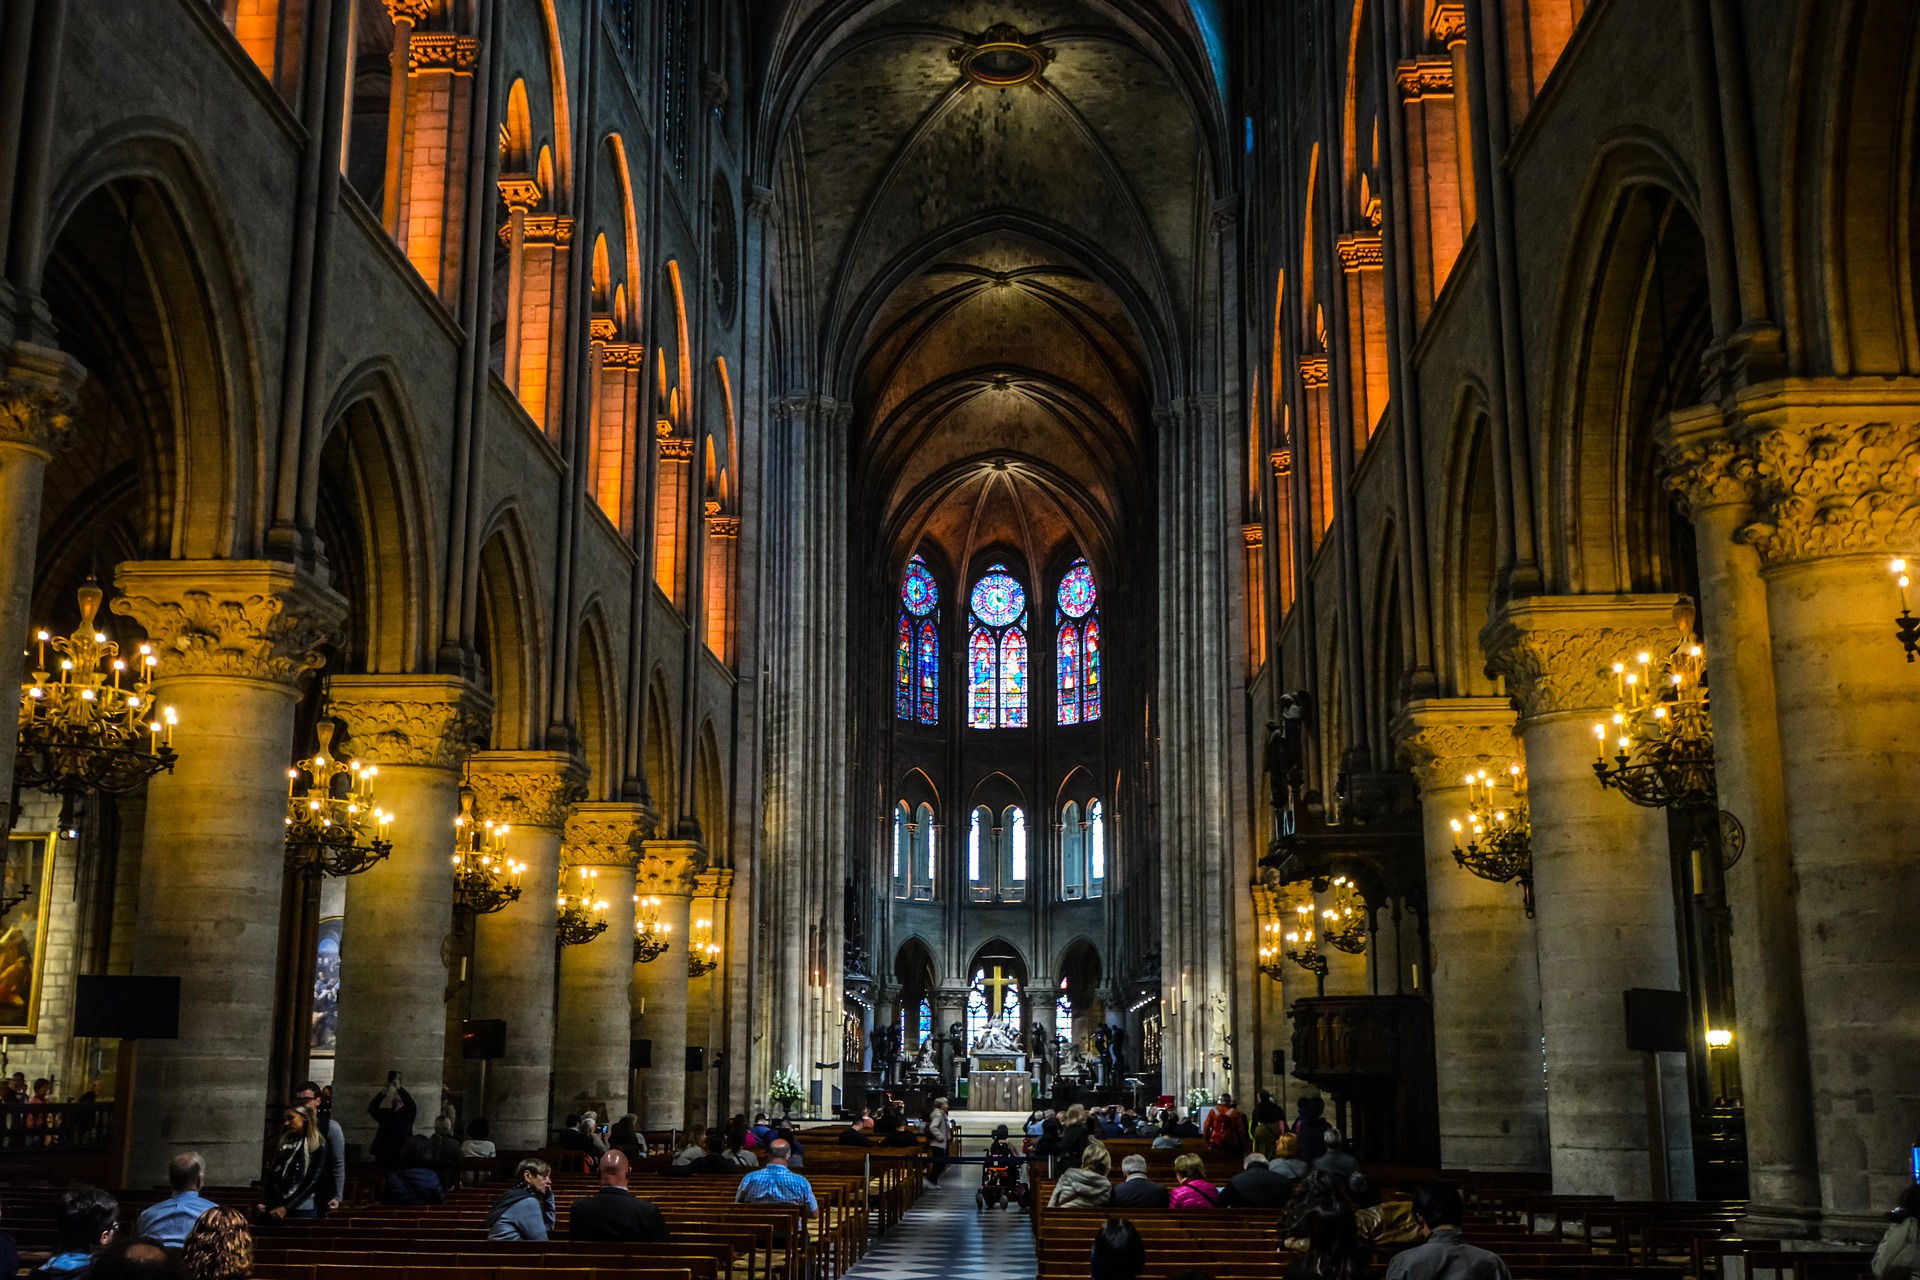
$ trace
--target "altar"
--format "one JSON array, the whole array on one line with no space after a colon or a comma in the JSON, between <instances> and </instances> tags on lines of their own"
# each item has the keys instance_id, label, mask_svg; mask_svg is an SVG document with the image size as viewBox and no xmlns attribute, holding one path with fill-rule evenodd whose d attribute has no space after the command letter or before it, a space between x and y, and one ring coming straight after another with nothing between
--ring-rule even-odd
<instances>
[{"instance_id":1,"label":"altar","mask_svg":"<svg viewBox=\"0 0 1920 1280\"><path fill-rule=\"evenodd\" d=\"M969 1073L967 1108L973 1111L1027 1112L1031 1106L1031 1077L1026 1070L982 1070L977 1067Z\"/></svg>"}]
</instances>

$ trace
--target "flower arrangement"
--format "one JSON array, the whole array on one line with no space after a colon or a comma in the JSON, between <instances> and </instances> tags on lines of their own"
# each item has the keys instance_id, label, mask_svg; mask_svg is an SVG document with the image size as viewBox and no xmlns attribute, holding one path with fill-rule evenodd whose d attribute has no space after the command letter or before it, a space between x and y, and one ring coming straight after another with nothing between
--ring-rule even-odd
<instances>
[{"instance_id":1,"label":"flower arrangement","mask_svg":"<svg viewBox=\"0 0 1920 1280\"><path fill-rule=\"evenodd\" d=\"M784 1109L788 1109L803 1099L805 1094L797 1073L792 1067L776 1070L769 1093L770 1100Z\"/></svg>"},{"instance_id":2,"label":"flower arrangement","mask_svg":"<svg viewBox=\"0 0 1920 1280\"><path fill-rule=\"evenodd\" d=\"M1188 1090L1185 1096L1188 1111L1197 1111L1205 1107L1213 1105L1216 1100L1212 1091L1204 1087L1197 1086Z\"/></svg>"}]
</instances>

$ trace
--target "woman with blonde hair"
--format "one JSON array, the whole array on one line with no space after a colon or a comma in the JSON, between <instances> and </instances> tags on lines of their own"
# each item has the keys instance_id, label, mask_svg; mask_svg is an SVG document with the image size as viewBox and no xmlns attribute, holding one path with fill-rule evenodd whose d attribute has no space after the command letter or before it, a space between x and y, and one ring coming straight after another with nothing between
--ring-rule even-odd
<instances>
[{"instance_id":1,"label":"woman with blonde hair","mask_svg":"<svg viewBox=\"0 0 1920 1280\"><path fill-rule=\"evenodd\" d=\"M249 1280L253 1258L253 1246L246 1216L240 1209L216 1206L201 1215L185 1240L180 1257L183 1268L191 1280Z\"/></svg>"},{"instance_id":2,"label":"woman with blonde hair","mask_svg":"<svg viewBox=\"0 0 1920 1280\"><path fill-rule=\"evenodd\" d=\"M1110 1179L1110 1155L1105 1145L1097 1141L1089 1141L1085 1146L1079 1167L1066 1170L1056 1183L1049 1204L1049 1208L1106 1207L1110 1201L1112 1186Z\"/></svg>"},{"instance_id":3,"label":"woman with blonde hair","mask_svg":"<svg viewBox=\"0 0 1920 1280\"><path fill-rule=\"evenodd\" d=\"M283 1133L271 1159L263 1185L263 1197L256 1211L276 1220L288 1217L309 1218L316 1216L315 1193L326 1167L325 1144L313 1108L305 1106L288 1107L283 1114Z\"/></svg>"},{"instance_id":4,"label":"woman with blonde hair","mask_svg":"<svg viewBox=\"0 0 1920 1280\"><path fill-rule=\"evenodd\" d=\"M1205 1178L1205 1163L1198 1154L1184 1153L1175 1158L1174 1167L1177 1180L1169 1193L1170 1207L1174 1209L1218 1209L1223 1207L1223 1200L1217 1188Z\"/></svg>"}]
</instances>

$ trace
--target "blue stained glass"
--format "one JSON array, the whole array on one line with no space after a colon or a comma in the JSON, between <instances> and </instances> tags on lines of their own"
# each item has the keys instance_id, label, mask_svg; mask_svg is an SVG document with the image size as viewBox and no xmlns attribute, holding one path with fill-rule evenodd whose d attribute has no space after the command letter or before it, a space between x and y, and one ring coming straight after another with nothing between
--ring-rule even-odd
<instances>
[{"instance_id":1,"label":"blue stained glass","mask_svg":"<svg viewBox=\"0 0 1920 1280\"><path fill-rule=\"evenodd\" d=\"M938 723L938 637L933 621L929 620L921 623L919 628L916 661L917 693L917 718L920 724L933 725Z\"/></svg>"},{"instance_id":2,"label":"blue stained glass","mask_svg":"<svg viewBox=\"0 0 1920 1280\"><path fill-rule=\"evenodd\" d=\"M1004 633L1000 645L1000 709L999 724L1003 727L1023 727L1027 725L1027 647L1024 633L1016 626Z\"/></svg>"},{"instance_id":3,"label":"blue stained glass","mask_svg":"<svg viewBox=\"0 0 1920 1280\"><path fill-rule=\"evenodd\" d=\"M897 641L896 666L896 716L901 719L912 719L914 712L914 697L911 675L912 646L909 621L904 616L900 619Z\"/></svg>"},{"instance_id":4,"label":"blue stained glass","mask_svg":"<svg viewBox=\"0 0 1920 1280\"><path fill-rule=\"evenodd\" d=\"M909 561L903 580L901 596L903 606L916 617L925 617L938 605L938 589L936 581L920 556L916 555Z\"/></svg>"},{"instance_id":5,"label":"blue stained glass","mask_svg":"<svg viewBox=\"0 0 1920 1280\"><path fill-rule=\"evenodd\" d=\"M1101 662L1099 622L1097 616L1086 621L1084 635L1084 648L1082 710L1082 721L1090 722L1101 718L1101 695L1100 672Z\"/></svg>"},{"instance_id":6,"label":"blue stained glass","mask_svg":"<svg viewBox=\"0 0 1920 1280\"><path fill-rule=\"evenodd\" d=\"M984 622L993 627L1001 627L1013 622L1025 609L1025 597L1023 588L1006 570L1004 566L995 564L978 580L971 594L971 606L974 613Z\"/></svg>"},{"instance_id":7,"label":"blue stained glass","mask_svg":"<svg viewBox=\"0 0 1920 1280\"><path fill-rule=\"evenodd\" d=\"M1080 653L1079 628L1068 622L1060 631L1057 650L1058 692L1058 722L1063 725L1077 724L1080 719L1079 675Z\"/></svg>"},{"instance_id":8,"label":"blue stained glass","mask_svg":"<svg viewBox=\"0 0 1920 1280\"><path fill-rule=\"evenodd\" d=\"M1085 560L1078 560L1068 570L1061 582L1057 594L1058 607L1069 618L1078 619L1086 616L1097 604L1097 590L1090 567Z\"/></svg>"},{"instance_id":9,"label":"blue stained glass","mask_svg":"<svg viewBox=\"0 0 1920 1280\"><path fill-rule=\"evenodd\" d=\"M977 729L994 727L995 719L996 648L993 633L985 628L976 628L969 642L969 724Z\"/></svg>"}]
</instances>

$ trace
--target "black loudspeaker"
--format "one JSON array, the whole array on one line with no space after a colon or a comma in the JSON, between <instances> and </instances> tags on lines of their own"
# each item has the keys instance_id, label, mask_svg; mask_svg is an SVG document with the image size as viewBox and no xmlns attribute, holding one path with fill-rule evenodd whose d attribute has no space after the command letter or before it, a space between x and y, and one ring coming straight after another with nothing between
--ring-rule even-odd
<instances>
[{"instance_id":1,"label":"black loudspeaker","mask_svg":"<svg viewBox=\"0 0 1920 1280\"><path fill-rule=\"evenodd\" d=\"M1284 1077L1286 1073L1285 1058L1285 1051L1276 1049L1272 1051L1272 1074L1278 1077Z\"/></svg>"},{"instance_id":2,"label":"black loudspeaker","mask_svg":"<svg viewBox=\"0 0 1920 1280\"><path fill-rule=\"evenodd\" d=\"M73 1032L78 1037L121 1039L177 1039L178 1019L181 979L176 976L136 976L78 975Z\"/></svg>"},{"instance_id":3,"label":"black loudspeaker","mask_svg":"<svg viewBox=\"0 0 1920 1280\"><path fill-rule=\"evenodd\" d=\"M697 1073L705 1070L705 1048L701 1046L686 1046L686 1072L691 1073Z\"/></svg>"},{"instance_id":4,"label":"black loudspeaker","mask_svg":"<svg viewBox=\"0 0 1920 1280\"><path fill-rule=\"evenodd\" d=\"M652 1041L648 1039L631 1039L630 1046L629 1069L650 1069L652 1065Z\"/></svg>"},{"instance_id":5,"label":"black loudspeaker","mask_svg":"<svg viewBox=\"0 0 1920 1280\"><path fill-rule=\"evenodd\" d=\"M462 1057L469 1060L494 1060L505 1057L507 1024L504 1020L467 1020L462 1023Z\"/></svg>"},{"instance_id":6,"label":"black loudspeaker","mask_svg":"<svg viewBox=\"0 0 1920 1280\"><path fill-rule=\"evenodd\" d=\"M1687 1048L1688 1010L1683 991L1635 988L1624 990L1627 1048L1632 1051L1653 1052L1685 1052Z\"/></svg>"}]
</instances>

